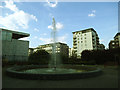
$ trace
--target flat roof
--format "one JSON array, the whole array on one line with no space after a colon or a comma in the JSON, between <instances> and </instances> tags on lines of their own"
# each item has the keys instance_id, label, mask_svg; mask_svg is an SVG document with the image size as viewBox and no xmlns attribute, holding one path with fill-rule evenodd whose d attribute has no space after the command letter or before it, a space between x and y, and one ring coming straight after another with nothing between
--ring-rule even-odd
<instances>
[{"instance_id":1,"label":"flat roof","mask_svg":"<svg viewBox=\"0 0 120 90\"><path fill-rule=\"evenodd\" d=\"M118 32L114 37L114 38L119 35L120 35L120 32Z\"/></svg>"},{"instance_id":2,"label":"flat roof","mask_svg":"<svg viewBox=\"0 0 120 90\"><path fill-rule=\"evenodd\" d=\"M12 37L13 38L17 39L30 36L30 34L21 32L11 30L0 28L0 30L9 32L13 34Z\"/></svg>"},{"instance_id":3,"label":"flat roof","mask_svg":"<svg viewBox=\"0 0 120 90\"><path fill-rule=\"evenodd\" d=\"M57 44L67 45L67 44L59 42L54 43ZM40 45L38 46L50 45L55 44L53 43L49 43L49 44Z\"/></svg>"},{"instance_id":4,"label":"flat roof","mask_svg":"<svg viewBox=\"0 0 120 90\"><path fill-rule=\"evenodd\" d=\"M85 31L90 30L95 31L93 32L97 32L92 28L88 28L88 29L81 30L73 32L72 33Z\"/></svg>"}]
</instances>

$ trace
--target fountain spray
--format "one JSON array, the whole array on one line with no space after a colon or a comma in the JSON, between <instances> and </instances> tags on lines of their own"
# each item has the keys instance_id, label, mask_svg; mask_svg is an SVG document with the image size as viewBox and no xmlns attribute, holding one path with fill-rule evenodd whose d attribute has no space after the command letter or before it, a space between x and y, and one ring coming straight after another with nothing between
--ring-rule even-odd
<instances>
[{"instance_id":1,"label":"fountain spray","mask_svg":"<svg viewBox=\"0 0 120 90\"><path fill-rule=\"evenodd\" d=\"M54 17L53 18L52 25L53 29L52 27L53 40L53 44L52 51L54 62L54 70L56 70L56 63L57 65L56 61L57 63L56 58L56 23Z\"/></svg>"}]
</instances>

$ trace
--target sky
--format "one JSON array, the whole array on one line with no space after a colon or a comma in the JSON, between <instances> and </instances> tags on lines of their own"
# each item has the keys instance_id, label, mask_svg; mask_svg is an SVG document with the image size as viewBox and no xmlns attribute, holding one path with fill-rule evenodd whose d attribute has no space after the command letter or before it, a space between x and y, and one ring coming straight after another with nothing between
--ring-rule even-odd
<instances>
[{"instance_id":1,"label":"sky","mask_svg":"<svg viewBox=\"0 0 120 90\"><path fill-rule=\"evenodd\" d=\"M31 35L29 37L20 39L21 40L29 40L29 46L30 48L34 48L40 45L51 43L52 39L51 33L52 29L52 19L54 16L56 23L57 33L57 41L59 42L66 43L71 49L73 45L73 36L72 32L82 30L89 28L91 28L95 29L99 37L100 41L100 43L104 44L107 49L108 47L109 41L113 39L115 35L118 31L118 2L59 2L55 0L54 1L56 2L50 2L47 0L44 1L46 2L19 2L21 1L16 2L13 0L8 0L0 3L0 11L2 12L0 15L0 27L3 28L15 31L26 32L24 33L28 33Z\"/></svg>"}]
</instances>

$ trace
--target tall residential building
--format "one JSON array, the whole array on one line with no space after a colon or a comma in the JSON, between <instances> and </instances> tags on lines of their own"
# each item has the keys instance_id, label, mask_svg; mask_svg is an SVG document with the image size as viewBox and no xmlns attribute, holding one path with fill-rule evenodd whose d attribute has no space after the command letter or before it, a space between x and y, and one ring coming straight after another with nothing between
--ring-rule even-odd
<instances>
[{"instance_id":1,"label":"tall residential building","mask_svg":"<svg viewBox=\"0 0 120 90\"><path fill-rule=\"evenodd\" d=\"M118 32L115 36L113 41L112 39L109 43L109 49L117 48L120 47L120 32Z\"/></svg>"},{"instance_id":2,"label":"tall residential building","mask_svg":"<svg viewBox=\"0 0 120 90\"><path fill-rule=\"evenodd\" d=\"M18 39L22 38L30 36L28 35L30 34L26 33L14 31L9 30L0 28L0 32L3 32L1 33L0 34L2 37L2 60L13 61L17 61L15 60L22 61L27 61L28 59L28 53L29 45L29 41L21 40Z\"/></svg>"},{"instance_id":3,"label":"tall residential building","mask_svg":"<svg viewBox=\"0 0 120 90\"><path fill-rule=\"evenodd\" d=\"M80 58L81 56L82 51L85 50L95 50L100 49L100 47L99 38L97 33L93 28L88 28L88 29L72 32L73 34L73 52L76 57L77 55L77 58Z\"/></svg>"},{"instance_id":4,"label":"tall residential building","mask_svg":"<svg viewBox=\"0 0 120 90\"><path fill-rule=\"evenodd\" d=\"M56 42L56 53L62 54L68 57L69 55L69 46L68 48L67 44L64 43ZM37 49L41 49L46 51L51 54L52 52L53 43L51 43L49 44L41 45L37 47Z\"/></svg>"}]
</instances>

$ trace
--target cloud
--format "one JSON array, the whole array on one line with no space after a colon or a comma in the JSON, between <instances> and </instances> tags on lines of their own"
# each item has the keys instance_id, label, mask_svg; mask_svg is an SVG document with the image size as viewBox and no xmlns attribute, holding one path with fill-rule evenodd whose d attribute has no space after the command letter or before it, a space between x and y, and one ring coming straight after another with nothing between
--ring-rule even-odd
<instances>
[{"instance_id":1,"label":"cloud","mask_svg":"<svg viewBox=\"0 0 120 90\"><path fill-rule=\"evenodd\" d=\"M6 5L4 6L12 11L16 12L19 11L18 9L12 0L8 1L5 1L5 3Z\"/></svg>"},{"instance_id":2,"label":"cloud","mask_svg":"<svg viewBox=\"0 0 120 90\"><path fill-rule=\"evenodd\" d=\"M49 24L48 29L53 29L52 25L50 25Z\"/></svg>"},{"instance_id":3,"label":"cloud","mask_svg":"<svg viewBox=\"0 0 120 90\"><path fill-rule=\"evenodd\" d=\"M68 34L66 34L57 38L57 41L63 43L67 43L67 41L66 41L68 37Z\"/></svg>"},{"instance_id":4,"label":"cloud","mask_svg":"<svg viewBox=\"0 0 120 90\"><path fill-rule=\"evenodd\" d=\"M39 32L39 29L35 28L34 31Z\"/></svg>"},{"instance_id":5,"label":"cloud","mask_svg":"<svg viewBox=\"0 0 120 90\"><path fill-rule=\"evenodd\" d=\"M48 34L46 33L42 33L44 34L40 34L46 36Z\"/></svg>"},{"instance_id":6,"label":"cloud","mask_svg":"<svg viewBox=\"0 0 120 90\"><path fill-rule=\"evenodd\" d=\"M47 4L46 5L53 8L57 6L58 2L59 1L55 0L55 2L51 2L48 0L46 0Z\"/></svg>"},{"instance_id":7,"label":"cloud","mask_svg":"<svg viewBox=\"0 0 120 90\"><path fill-rule=\"evenodd\" d=\"M66 41L68 37L68 34L65 34L65 35L58 37L57 38L56 42L67 43L67 41ZM51 38L44 38L40 37L39 40L43 43L41 44L46 44L53 43L53 39Z\"/></svg>"},{"instance_id":8,"label":"cloud","mask_svg":"<svg viewBox=\"0 0 120 90\"><path fill-rule=\"evenodd\" d=\"M52 43L52 38L41 38L43 37L39 38L39 39L42 43L43 44L47 44Z\"/></svg>"},{"instance_id":9,"label":"cloud","mask_svg":"<svg viewBox=\"0 0 120 90\"><path fill-rule=\"evenodd\" d=\"M0 8L3 8L3 6L0 6Z\"/></svg>"},{"instance_id":10,"label":"cloud","mask_svg":"<svg viewBox=\"0 0 120 90\"><path fill-rule=\"evenodd\" d=\"M62 24L58 22L56 25L57 30L58 29L62 29L63 28L63 24Z\"/></svg>"},{"instance_id":11,"label":"cloud","mask_svg":"<svg viewBox=\"0 0 120 90\"><path fill-rule=\"evenodd\" d=\"M96 15L92 13L87 15L90 17L94 17Z\"/></svg>"},{"instance_id":12,"label":"cloud","mask_svg":"<svg viewBox=\"0 0 120 90\"><path fill-rule=\"evenodd\" d=\"M101 42L99 43L102 43L106 40L103 39L98 40Z\"/></svg>"},{"instance_id":13,"label":"cloud","mask_svg":"<svg viewBox=\"0 0 120 90\"><path fill-rule=\"evenodd\" d=\"M18 39L20 40L24 40L29 41L31 39L29 37L25 37L23 38Z\"/></svg>"},{"instance_id":14,"label":"cloud","mask_svg":"<svg viewBox=\"0 0 120 90\"><path fill-rule=\"evenodd\" d=\"M58 22L56 24L56 29L59 30L63 28L63 24ZM48 29L53 29L53 27L54 26L50 25L49 24Z\"/></svg>"},{"instance_id":15,"label":"cloud","mask_svg":"<svg viewBox=\"0 0 120 90\"><path fill-rule=\"evenodd\" d=\"M90 17L95 17L96 15L95 16L96 10L91 10L93 11L89 14L87 15Z\"/></svg>"},{"instance_id":16,"label":"cloud","mask_svg":"<svg viewBox=\"0 0 120 90\"><path fill-rule=\"evenodd\" d=\"M25 12L23 10L19 10L13 2L12 0L8 1L5 1L5 8L7 8L12 11L14 12L11 14L7 14L7 15L3 17L4 16L0 16L0 25L2 25L2 27L10 29L14 29L15 30L20 28L18 27L23 27L21 28L26 29L29 27L28 25L31 19L32 20L33 20L37 22L37 20L36 16L33 15Z\"/></svg>"},{"instance_id":17,"label":"cloud","mask_svg":"<svg viewBox=\"0 0 120 90\"><path fill-rule=\"evenodd\" d=\"M34 39L38 39L38 37L36 36L34 36Z\"/></svg>"}]
</instances>

